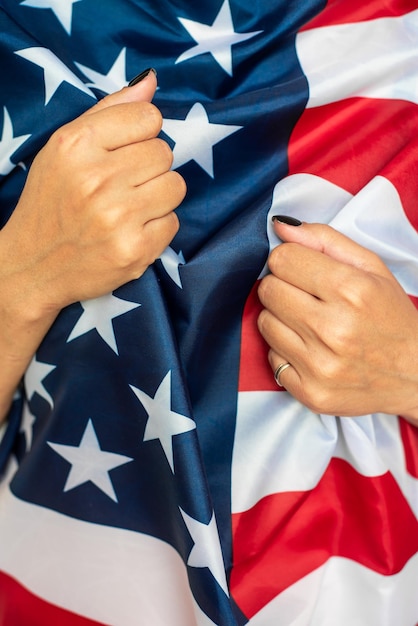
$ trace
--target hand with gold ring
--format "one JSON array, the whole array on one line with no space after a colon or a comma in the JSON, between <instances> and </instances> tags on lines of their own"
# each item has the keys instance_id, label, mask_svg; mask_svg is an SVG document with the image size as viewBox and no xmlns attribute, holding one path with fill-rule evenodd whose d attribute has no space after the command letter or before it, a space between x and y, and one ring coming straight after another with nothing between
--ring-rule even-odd
<instances>
[{"instance_id":1,"label":"hand with gold ring","mask_svg":"<svg viewBox=\"0 0 418 626\"><path fill-rule=\"evenodd\" d=\"M379 412L401 415L418 426L418 311L393 275L378 256L328 226L317 224L276 222L275 231L283 243L274 249L269 258L270 273L260 282L259 297L264 308L258 319L259 330L270 347L269 359L276 381L311 410L320 413L344 416L353 416Z\"/></svg>"}]
</instances>

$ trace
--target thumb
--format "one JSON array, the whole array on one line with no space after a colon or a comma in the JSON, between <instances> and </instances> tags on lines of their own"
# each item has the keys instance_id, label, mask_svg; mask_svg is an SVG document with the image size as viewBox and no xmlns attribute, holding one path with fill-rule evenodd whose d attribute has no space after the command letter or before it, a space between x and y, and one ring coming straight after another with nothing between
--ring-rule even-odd
<instances>
[{"instance_id":1,"label":"thumb","mask_svg":"<svg viewBox=\"0 0 418 626\"><path fill-rule=\"evenodd\" d=\"M132 102L151 102L157 87L156 71L152 68L149 68L130 81L129 85L114 93L107 95L82 115L86 116L112 106Z\"/></svg>"},{"instance_id":2,"label":"thumb","mask_svg":"<svg viewBox=\"0 0 418 626\"><path fill-rule=\"evenodd\" d=\"M386 277L392 274L376 254L358 244L328 225L302 222L286 216L273 216L274 229L276 234L282 241L296 243L323 253L340 262L354 266L361 270L371 272Z\"/></svg>"}]
</instances>

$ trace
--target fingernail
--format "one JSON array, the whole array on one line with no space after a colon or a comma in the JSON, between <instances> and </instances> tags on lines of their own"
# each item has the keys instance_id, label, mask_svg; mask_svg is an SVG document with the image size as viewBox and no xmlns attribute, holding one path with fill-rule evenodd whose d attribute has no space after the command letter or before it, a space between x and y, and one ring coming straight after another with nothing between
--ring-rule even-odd
<instances>
[{"instance_id":1,"label":"fingernail","mask_svg":"<svg viewBox=\"0 0 418 626\"><path fill-rule=\"evenodd\" d=\"M151 67L146 69L132 79L128 84L129 87L136 85L144 79L152 72L156 75L157 75L157 73L155 69Z\"/></svg>"},{"instance_id":2,"label":"fingernail","mask_svg":"<svg viewBox=\"0 0 418 626\"><path fill-rule=\"evenodd\" d=\"M303 225L301 221L295 218L288 216L279 215L275 215L272 217L272 221L276 221L280 223L282 223L293 226L298 226Z\"/></svg>"}]
</instances>

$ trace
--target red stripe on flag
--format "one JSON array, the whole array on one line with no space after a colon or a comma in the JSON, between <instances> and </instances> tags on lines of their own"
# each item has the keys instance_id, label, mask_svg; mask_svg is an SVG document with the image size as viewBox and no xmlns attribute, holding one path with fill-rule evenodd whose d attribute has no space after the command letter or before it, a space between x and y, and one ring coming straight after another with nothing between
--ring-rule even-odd
<instances>
[{"instance_id":1,"label":"red stripe on flag","mask_svg":"<svg viewBox=\"0 0 418 626\"><path fill-rule=\"evenodd\" d=\"M88 619L60 608L45 601L33 594L12 578L0 571L0 626L104 626L104 624Z\"/></svg>"},{"instance_id":2,"label":"red stripe on flag","mask_svg":"<svg viewBox=\"0 0 418 626\"><path fill-rule=\"evenodd\" d=\"M354 195L360 191L373 177L379 174L386 175L402 193L402 199L407 198L410 205L413 196L417 194L418 176L414 177L411 173L417 170L417 149L412 140L418 133L418 106L405 101L353 98L316 108L306 109L293 130L289 146L289 174L304 172L319 176L341 187Z\"/></svg>"},{"instance_id":3,"label":"red stripe on flag","mask_svg":"<svg viewBox=\"0 0 418 626\"><path fill-rule=\"evenodd\" d=\"M411 128L410 135L410 140L403 150L390 161L382 170L381 174L391 181L399 193L404 210L411 224L418 230L418 204L417 200L418 196L418 107L415 105L415 116L409 111ZM392 134L397 135L397 130ZM404 114L408 115L407 110Z\"/></svg>"},{"instance_id":4,"label":"red stripe on flag","mask_svg":"<svg viewBox=\"0 0 418 626\"><path fill-rule=\"evenodd\" d=\"M262 306L257 295L258 283L256 283L249 295L244 308L241 331L241 349L239 379L239 391L280 391L275 382L271 368L268 361L268 346L259 333L257 325L257 318L262 309Z\"/></svg>"},{"instance_id":5,"label":"red stripe on flag","mask_svg":"<svg viewBox=\"0 0 418 626\"><path fill-rule=\"evenodd\" d=\"M352 23L387 17L394 17L403 15L417 9L417 5L416 0L393 0L390 2L383 2L380 0L350 0L350 4L345 0L329 0L325 9L317 16L301 29L304 30L338 24Z\"/></svg>"},{"instance_id":6,"label":"red stripe on flag","mask_svg":"<svg viewBox=\"0 0 418 626\"><path fill-rule=\"evenodd\" d=\"M405 456L406 467L409 474L418 479L418 428L400 418L399 423L402 440Z\"/></svg>"},{"instance_id":7,"label":"red stripe on flag","mask_svg":"<svg viewBox=\"0 0 418 626\"><path fill-rule=\"evenodd\" d=\"M418 297L412 296L411 295L409 296L412 302L418 310Z\"/></svg>"},{"instance_id":8,"label":"red stripe on flag","mask_svg":"<svg viewBox=\"0 0 418 626\"><path fill-rule=\"evenodd\" d=\"M231 578L231 593L241 610L250 618L285 589L326 562L332 555L348 558L383 575L391 575L399 572L418 549L418 522L391 474L371 478L360 475L344 460L333 458L319 483L312 491L280 493L266 497L248 511L233 515L233 537L234 565Z\"/></svg>"}]
</instances>

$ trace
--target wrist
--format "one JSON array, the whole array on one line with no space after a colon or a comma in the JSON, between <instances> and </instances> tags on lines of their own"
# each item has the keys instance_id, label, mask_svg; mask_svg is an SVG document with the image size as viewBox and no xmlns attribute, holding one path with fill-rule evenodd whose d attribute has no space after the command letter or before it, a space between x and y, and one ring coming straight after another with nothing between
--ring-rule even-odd
<instances>
[{"instance_id":1,"label":"wrist","mask_svg":"<svg viewBox=\"0 0 418 626\"><path fill-rule=\"evenodd\" d=\"M0 318L2 326L6 325L21 332L25 333L38 325L43 326L48 318L53 321L59 312L59 308L54 309L44 303L44 290L37 279L33 264L23 262L19 257L16 263L15 258L8 249L2 249L2 242L0 238Z\"/></svg>"},{"instance_id":2,"label":"wrist","mask_svg":"<svg viewBox=\"0 0 418 626\"><path fill-rule=\"evenodd\" d=\"M0 265L0 369L1 373L0 382L0 423L4 420L8 412L15 392L32 358L56 317L59 311L51 310L46 312L41 303L41 297L37 298L33 286L29 285L30 279L30 272L22 273L9 271L8 266Z\"/></svg>"},{"instance_id":3,"label":"wrist","mask_svg":"<svg viewBox=\"0 0 418 626\"><path fill-rule=\"evenodd\" d=\"M47 332L54 321L59 311L45 311L28 297L22 298L18 296L13 299L0 283L0 334L1 360L5 362L5 367L11 367L15 364L29 362Z\"/></svg>"},{"instance_id":4,"label":"wrist","mask_svg":"<svg viewBox=\"0 0 418 626\"><path fill-rule=\"evenodd\" d=\"M0 382L0 425L6 417L18 386L25 372L44 337L55 319L56 315L45 316L42 318L32 319L25 314L13 316L11 320L11 315L4 313L4 306L0 310L0 369L1 373Z\"/></svg>"}]
</instances>

